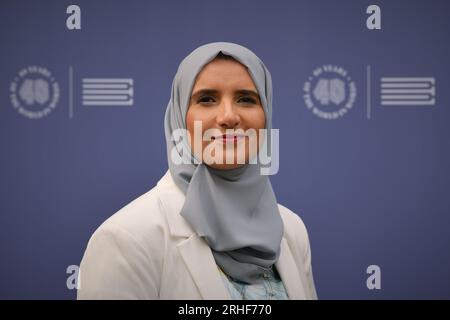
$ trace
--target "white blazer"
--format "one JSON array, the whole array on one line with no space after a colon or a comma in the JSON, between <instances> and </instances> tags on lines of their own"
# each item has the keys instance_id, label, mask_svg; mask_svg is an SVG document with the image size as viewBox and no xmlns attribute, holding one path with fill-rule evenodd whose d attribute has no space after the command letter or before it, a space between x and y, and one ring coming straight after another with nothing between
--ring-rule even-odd
<instances>
[{"instance_id":1,"label":"white blazer","mask_svg":"<svg viewBox=\"0 0 450 320\"><path fill-rule=\"evenodd\" d=\"M204 240L198 236L179 213L186 197L175 184L168 170L155 187L130 203L109 218L96 230L90 239L80 265L77 299L231 299L222 280L210 248ZM278 205L284 225L284 233L281 243L281 251L276 266L290 299L317 299L311 266L310 246L307 231L301 219L286 207Z\"/></svg>"}]
</instances>

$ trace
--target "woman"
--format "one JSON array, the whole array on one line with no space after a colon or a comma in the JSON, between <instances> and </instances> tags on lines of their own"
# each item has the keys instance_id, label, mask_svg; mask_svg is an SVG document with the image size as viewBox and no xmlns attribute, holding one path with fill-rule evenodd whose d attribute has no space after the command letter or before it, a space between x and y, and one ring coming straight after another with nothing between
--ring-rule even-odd
<instances>
[{"instance_id":1,"label":"woman","mask_svg":"<svg viewBox=\"0 0 450 320\"><path fill-rule=\"evenodd\" d=\"M248 49L233 43L218 42L200 46L181 62L172 84L171 97L165 115L165 129L169 169L154 188L126 206L103 223L91 237L80 266L78 299L317 299L311 268L310 247L306 228L298 216L277 202L268 177L264 174L258 157L271 139L272 86L270 73L260 59Z\"/></svg>"}]
</instances>

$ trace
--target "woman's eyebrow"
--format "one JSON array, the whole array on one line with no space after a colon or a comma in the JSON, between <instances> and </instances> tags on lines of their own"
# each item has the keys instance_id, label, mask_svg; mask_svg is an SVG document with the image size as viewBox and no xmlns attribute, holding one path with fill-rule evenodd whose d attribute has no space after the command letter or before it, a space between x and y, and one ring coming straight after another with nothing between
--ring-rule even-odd
<instances>
[{"instance_id":1,"label":"woman's eyebrow","mask_svg":"<svg viewBox=\"0 0 450 320\"><path fill-rule=\"evenodd\" d=\"M198 90L192 94L192 98L193 97L204 94L207 95L207 94L214 95L218 94L219 91L214 89L202 89Z\"/></svg>"},{"instance_id":2,"label":"woman's eyebrow","mask_svg":"<svg viewBox=\"0 0 450 320\"><path fill-rule=\"evenodd\" d=\"M219 90L211 89L201 89L199 90L198 90L192 94L192 97L195 97L203 94L206 95L208 94L213 95L217 95L219 92ZM247 89L239 89L241 90L236 90L235 93L243 95L249 95L254 96L254 97L259 99L259 95L256 91Z\"/></svg>"}]
</instances>

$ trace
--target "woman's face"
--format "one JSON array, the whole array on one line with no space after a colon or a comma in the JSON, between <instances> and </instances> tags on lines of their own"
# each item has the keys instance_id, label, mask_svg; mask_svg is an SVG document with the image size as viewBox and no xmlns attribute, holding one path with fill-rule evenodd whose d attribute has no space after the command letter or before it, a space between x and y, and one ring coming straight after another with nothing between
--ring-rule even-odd
<instances>
[{"instance_id":1,"label":"woman's face","mask_svg":"<svg viewBox=\"0 0 450 320\"><path fill-rule=\"evenodd\" d=\"M248 162L250 158L254 156L260 146L259 129L265 129L265 114L256 88L245 66L234 60L217 58L206 64L197 77L193 88L186 119L186 125L189 132L191 149L198 159L214 168L221 169L230 169L238 167ZM201 121L201 131L202 137L201 142L194 135L194 121ZM256 150L248 145L255 141L255 136L242 135L241 132L255 132L257 141ZM222 161L205 161L205 153L215 155L215 159L222 159ZM204 139L207 135L206 130L213 133L210 139ZM199 143L203 147L199 150ZM196 144L194 149L194 139ZM244 157L245 162L241 161ZM232 133L237 130L235 134Z\"/></svg>"}]
</instances>

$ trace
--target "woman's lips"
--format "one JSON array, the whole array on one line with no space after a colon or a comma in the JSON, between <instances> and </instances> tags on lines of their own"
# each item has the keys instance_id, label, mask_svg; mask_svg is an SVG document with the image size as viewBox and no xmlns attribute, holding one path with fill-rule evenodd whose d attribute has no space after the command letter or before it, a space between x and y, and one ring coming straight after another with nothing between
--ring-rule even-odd
<instances>
[{"instance_id":1,"label":"woman's lips","mask_svg":"<svg viewBox=\"0 0 450 320\"><path fill-rule=\"evenodd\" d=\"M224 135L213 137L214 140L218 140L220 142L225 143L223 144L230 143L236 143L240 140L245 137L245 135L239 134L224 134Z\"/></svg>"}]
</instances>

